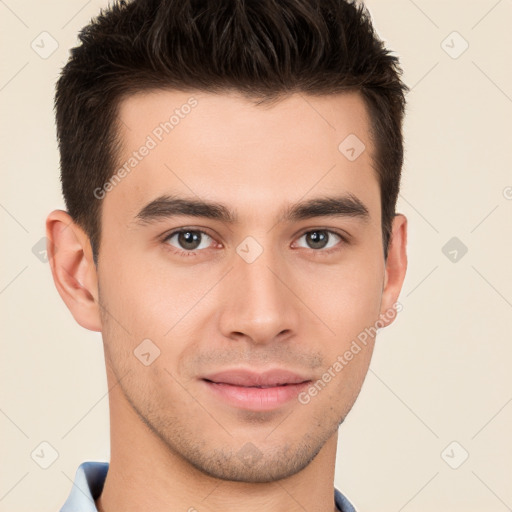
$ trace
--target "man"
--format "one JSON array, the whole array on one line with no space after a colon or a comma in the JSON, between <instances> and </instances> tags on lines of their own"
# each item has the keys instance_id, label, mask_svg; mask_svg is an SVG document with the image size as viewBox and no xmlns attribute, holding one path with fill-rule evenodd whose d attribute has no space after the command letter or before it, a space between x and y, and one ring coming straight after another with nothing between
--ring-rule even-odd
<instances>
[{"instance_id":1,"label":"man","mask_svg":"<svg viewBox=\"0 0 512 512\"><path fill-rule=\"evenodd\" d=\"M219 511L354 511L352 503L333 486L338 430L356 400L369 367L377 329L393 322L406 269L406 217L395 213L403 156L401 127L405 101L398 63L376 36L365 8L340 0L322 0L194 2L190 0L138 0L113 4L81 32L81 45L74 49L57 85L56 108L63 191L68 211L55 210L47 218L48 251L55 285L78 324L102 333L109 390L111 449L110 463L84 462L77 470L75 485L60 512Z\"/></svg>"}]
</instances>

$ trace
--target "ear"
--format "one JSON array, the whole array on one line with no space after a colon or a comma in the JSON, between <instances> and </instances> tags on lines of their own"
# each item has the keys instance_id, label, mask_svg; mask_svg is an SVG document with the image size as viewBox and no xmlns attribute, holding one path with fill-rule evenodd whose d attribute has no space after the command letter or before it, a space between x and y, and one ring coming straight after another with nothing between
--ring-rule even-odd
<instances>
[{"instance_id":1,"label":"ear","mask_svg":"<svg viewBox=\"0 0 512 512\"><path fill-rule=\"evenodd\" d=\"M55 285L61 297L77 322L84 328L95 331L101 331L102 327L98 297L98 285L96 269L92 255L92 250L88 236L78 225L74 223L69 214L62 210L55 210L48 215L46 222L47 252Z\"/></svg>"},{"instance_id":2,"label":"ear","mask_svg":"<svg viewBox=\"0 0 512 512\"><path fill-rule=\"evenodd\" d=\"M392 230L385 270L385 275L381 302L380 319L383 325L386 326L392 323L396 317L396 312L401 310L400 306L395 305L398 299L406 273L407 265L406 245L407 243L407 218L402 214L396 214L392 223ZM390 314L390 310L395 310L395 314Z\"/></svg>"}]
</instances>

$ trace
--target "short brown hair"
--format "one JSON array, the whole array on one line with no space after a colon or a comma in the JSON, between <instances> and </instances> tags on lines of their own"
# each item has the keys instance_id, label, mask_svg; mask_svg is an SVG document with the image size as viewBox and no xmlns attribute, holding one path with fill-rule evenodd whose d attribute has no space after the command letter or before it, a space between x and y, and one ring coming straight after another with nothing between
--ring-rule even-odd
<instances>
[{"instance_id":1,"label":"short brown hair","mask_svg":"<svg viewBox=\"0 0 512 512\"><path fill-rule=\"evenodd\" d=\"M375 149L374 165L378 175L381 199L383 247L386 259L400 183L403 154L402 122L405 109L405 93L409 88L399 79L402 73L397 56L391 55L373 29L369 13L364 6L348 0L174 0L135 0L114 2L79 32L81 44L73 49L57 83L55 101L57 132L60 154L62 188L66 206L71 217L89 236L96 265L100 246L101 226L101 202L92 192L108 181L116 171L119 147L117 117L119 102L129 94L155 89L214 92L233 90L262 103L297 92L315 95L325 95L346 91L360 91L370 116L372 137Z\"/></svg>"}]
</instances>

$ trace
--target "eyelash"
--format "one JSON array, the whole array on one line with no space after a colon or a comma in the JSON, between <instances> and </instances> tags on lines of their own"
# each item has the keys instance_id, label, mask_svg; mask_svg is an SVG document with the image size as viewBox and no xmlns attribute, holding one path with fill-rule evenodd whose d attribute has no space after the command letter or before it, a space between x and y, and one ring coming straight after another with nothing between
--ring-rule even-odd
<instances>
[{"instance_id":1,"label":"eyelash","mask_svg":"<svg viewBox=\"0 0 512 512\"><path fill-rule=\"evenodd\" d=\"M199 229L181 228L170 233L162 240L170 251L176 255L185 257L196 256L197 252L205 251L201 249L197 251L187 251L178 249L167 243L172 237L181 233L188 232L198 233L205 235L213 240L213 237L204 231ZM318 232L323 232L338 236L341 240L339 243L327 250L319 249L318 250L312 249L310 250L320 256L329 255L334 252L341 250L339 246L349 244L348 238L335 231L328 229L318 228L303 232L298 238L301 238L309 233Z\"/></svg>"}]
</instances>

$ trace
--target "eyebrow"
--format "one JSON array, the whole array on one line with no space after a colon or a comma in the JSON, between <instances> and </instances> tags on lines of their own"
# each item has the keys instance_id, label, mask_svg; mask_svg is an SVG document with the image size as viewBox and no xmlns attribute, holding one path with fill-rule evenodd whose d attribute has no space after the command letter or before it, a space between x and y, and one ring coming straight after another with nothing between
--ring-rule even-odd
<instances>
[{"instance_id":1,"label":"eyebrow","mask_svg":"<svg viewBox=\"0 0 512 512\"><path fill-rule=\"evenodd\" d=\"M186 216L206 218L229 224L237 224L238 216L235 211L221 203L200 199L192 199L169 195L163 195L153 200L147 204L138 212L133 221L137 224L145 225L153 223L163 219L167 219L177 216ZM279 217L278 222L303 220L316 217L349 217L358 218L367 223L370 217L369 211L362 201L353 194L349 193L344 195L331 197L320 197L288 205Z\"/></svg>"}]
</instances>

